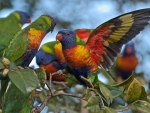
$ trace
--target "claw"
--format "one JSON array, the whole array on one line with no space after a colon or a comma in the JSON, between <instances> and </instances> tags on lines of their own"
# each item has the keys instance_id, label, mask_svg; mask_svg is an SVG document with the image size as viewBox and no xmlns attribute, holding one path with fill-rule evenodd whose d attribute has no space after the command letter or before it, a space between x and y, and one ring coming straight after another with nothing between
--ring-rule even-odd
<instances>
[{"instance_id":1,"label":"claw","mask_svg":"<svg viewBox=\"0 0 150 113\"><path fill-rule=\"evenodd\" d=\"M59 76L60 76L64 73L63 72L62 70L58 70L55 74Z\"/></svg>"}]
</instances>

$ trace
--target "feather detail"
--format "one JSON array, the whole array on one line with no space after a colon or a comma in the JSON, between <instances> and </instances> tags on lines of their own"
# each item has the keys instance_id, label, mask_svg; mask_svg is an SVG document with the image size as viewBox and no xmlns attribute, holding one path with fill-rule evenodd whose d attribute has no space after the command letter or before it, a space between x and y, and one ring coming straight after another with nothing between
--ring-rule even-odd
<instances>
[{"instance_id":1,"label":"feather detail","mask_svg":"<svg viewBox=\"0 0 150 113\"><path fill-rule=\"evenodd\" d=\"M75 68L73 69L78 69L86 66L89 67L93 66L92 61L89 55L89 51L83 46L80 45L76 46L72 48L63 50L63 53L65 57L66 61L69 66Z\"/></svg>"},{"instance_id":2,"label":"feather detail","mask_svg":"<svg viewBox=\"0 0 150 113\"><path fill-rule=\"evenodd\" d=\"M54 46L57 59L60 64L61 64L65 63L65 59L62 51L62 47L61 43L57 43L59 44L55 44L55 46Z\"/></svg>"},{"instance_id":3,"label":"feather detail","mask_svg":"<svg viewBox=\"0 0 150 113\"><path fill-rule=\"evenodd\" d=\"M35 28L30 28L29 32L27 34L30 41L29 42L29 43L28 47L34 49L36 49L37 50L42 40L46 34L44 31L33 29Z\"/></svg>"}]
</instances>

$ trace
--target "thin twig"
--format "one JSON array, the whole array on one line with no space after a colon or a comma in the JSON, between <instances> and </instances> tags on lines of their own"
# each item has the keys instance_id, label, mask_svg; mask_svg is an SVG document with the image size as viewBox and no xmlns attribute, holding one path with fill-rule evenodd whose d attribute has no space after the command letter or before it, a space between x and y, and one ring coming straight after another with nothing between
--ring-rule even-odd
<instances>
[{"instance_id":1,"label":"thin twig","mask_svg":"<svg viewBox=\"0 0 150 113\"><path fill-rule=\"evenodd\" d=\"M93 84L86 78L82 76L80 76L81 78L87 85L88 86L91 88L94 88Z\"/></svg>"},{"instance_id":2,"label":"thin twig","mask_svg":"<svg viewBox=\"0 0 150 113\"><path fill-rule=\"evenodd\" d=\"M66 84L65 82L61 82L53 81L53 83L62 85L63 86L65 87L62 89L66 88L64 89L69 89L69 88Z\"/></svg>"},{"instance_id":3,"label":"thin twig","mask_svg":"<svg viewBox=\"0 0 150 113\"><path fill-rule=\"evenodd\" d=\"M51 84L48 83L47 80L44 80L44 82L47 86L52 97L54 95L53 92L53 88L52 90Z\"/></svg>"}]
</instances>

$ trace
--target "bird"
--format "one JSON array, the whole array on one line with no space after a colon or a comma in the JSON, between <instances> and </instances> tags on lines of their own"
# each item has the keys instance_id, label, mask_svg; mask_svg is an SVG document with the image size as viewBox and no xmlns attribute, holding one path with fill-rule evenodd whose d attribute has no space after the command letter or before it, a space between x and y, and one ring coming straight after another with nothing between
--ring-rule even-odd
<instances>
[{"instance_id":1,"label":"bird","mask_svg":"<svg viewBox=\"0 0 150 113\"><path fill-rule=\"evenodd\" d=\"M85 46L81 45L78 45L76 41L76 37L75 32L69 29L65 29L59 30L56 36L56 40L59 40L62 45L62 49L67 65L68 67L69 65L70 70L76 78L81 83L87 85L85 81L81 78L87 78L88 74L92 74L93 72L97 71L99 66L103 67L107 72L113 64L116 59L116 58L120 51L123 44L125 44L132 39L143 30L145 26L149 24L148 22L150 19L150 8L145 8L147 9L142 9L123 14L108 21L100 25L94 30L92 32L88 38L88 39Z\"/></svg>"},{"instance_id":2,"label":"bird","mask_svg":"<svg viewBox=\"0 0 150 113\"><path fill-rule=\"evenodd\" d=\"M124 49L121 55L118 56L115 64L115 69L114 67L115 72L118 77L118 81L121 76L121 80L126 80L129 76L130 78L130 76L135 69L138 64L138 60L136 56L135 48L134 47L134 43L132 42L130 42L126 44Z\"/></svg>"},{"instance_id":3,"label":"bird","mask_svg":"<svg viewBox=\"0 0 150 113\"><path fill-rule=\"evenodd\" d=\"M62 52L62 47L60 42L56 41L51 41L49 42L48 42L42 45L40 49L38 51L36 55L36 62L39 67L44 68L46 73L47 79L48 80L49 80L50 74L51 73L58 72L56 71L65 69L66 65L65 59ZM82 45L85 44L84 41L85 43L87 39L92 30L93 29L89 29L83 28L82 29L78 29L74 30L76 34L76 37L77 43ZM64 75L58 76L53 75L52 77L52 81L65 81L65 77Z\"/></svg>"},{"instance_id":4,"label":"bird","mask_svg":"<svg viewBox=\"0 0 150 113\"><path fill-rule=\"evenodd\" d=\"M39 47L42 40L45 36L45 35L51 31L52 32L56 24L56 22L54 18L48 15L41 15L40 17L36 19L36 20L26 27L22 29L16 33L15 34L11 39L9 43L5 48L2 57L3 57L7 58L9 61L14 62L17 66L28 67L32 60L36 54L36 51L37 53ZM3 90L4 93L0 95L0 97L2 97L6 90L8 83L11 80L7 79L7 81L1 80L3 86L4 86L2 90Z\"/></svg>"},{"instance_id":5,"label":"bird","mask_svg":"<svg viewBox=\"0 0 150 113\"><path fill-rule=\"evenodd\" d=\"M11 13L6 17L4 18L0 18L0 41L1 39L0 44L0 55L1 57L5 48L9 43L11 39L14 35L14 34L20 30L21 30L22 26L27 23L31 23L31 19L29 14L25 12L21 11L15 11Z\"/></svg>"},{"instance_id":6,"label":"bird","mask_svg":"<svg viewBox=\"0 0 150 113\"><path fill-rule=\"evenodd\" d=\"M44 38L47 33L51 31L52 32L56 24L55 20L50 16L46 15L41 15L40 17L33 22L28 26L16 33L12 38L9 44L5 49L3 55L3 57L5 57L11 61L16 63L16 65L24 67L29 66L29 65L36 54L37 51L43 38Z\"/></svg>"},{"instance_id":7,"label":"bird","mask_svg":"<svg viewBox=\"0 0 150 113\"><path fill-rule=\"evenodd\" d=\"M6 17L2 18L0 18L0 27L1 25L0 30L0 57L2 57L4 50L9 44L10 41L14 35L14 34L20 30L21 30L22 26L27 23L31 23L31 19L29 14L27 12L19 11L15 11L11 13ZM0 104L2 100L2 98L6 90L8 82L9 82L9 78L7 76L6 78L8 79L2 80L0 82L1 86L0 93L1 91L0 96Z\"/></svg>"}]
</instances>

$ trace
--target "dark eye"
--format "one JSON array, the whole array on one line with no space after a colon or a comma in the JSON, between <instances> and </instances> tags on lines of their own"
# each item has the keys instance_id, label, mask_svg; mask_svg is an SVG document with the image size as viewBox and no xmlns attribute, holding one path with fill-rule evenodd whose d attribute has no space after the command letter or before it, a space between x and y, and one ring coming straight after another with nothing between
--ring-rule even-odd
<instances>
[{"instance_id":1,"label":"dark eye","mask_svg":"<svg viewBox=\"0 0 150 113\"><path fill-rule=\"evenodd\" d=\"M44 57L41 57L41 60L44 61Z\"/></svg>"},{"instance_id":2,"label":"dark eye","mask_svg":"<svg viewBox=\"0 0 150 113\"><path fill-rule=\"evenodd\" d=\"M71 35L69 34L71 33L66 33L67 36Z\"/></svg>"}]
</instances>

